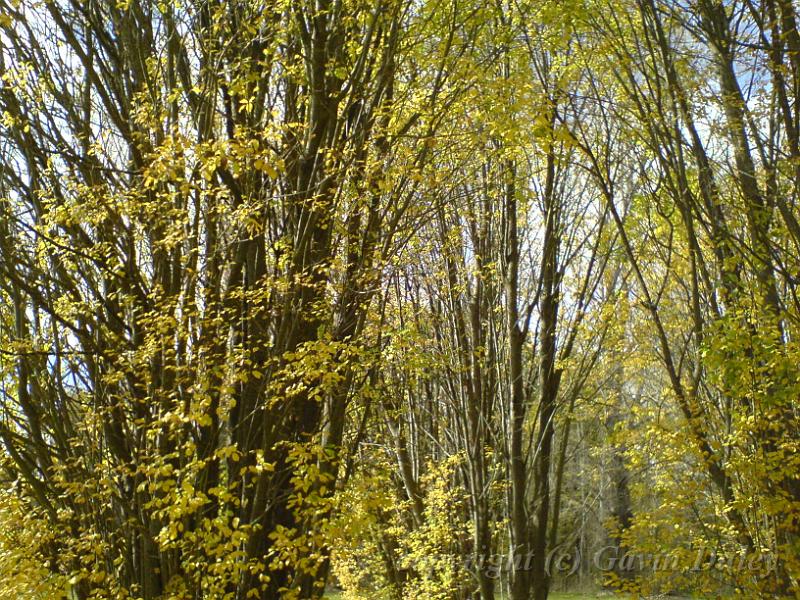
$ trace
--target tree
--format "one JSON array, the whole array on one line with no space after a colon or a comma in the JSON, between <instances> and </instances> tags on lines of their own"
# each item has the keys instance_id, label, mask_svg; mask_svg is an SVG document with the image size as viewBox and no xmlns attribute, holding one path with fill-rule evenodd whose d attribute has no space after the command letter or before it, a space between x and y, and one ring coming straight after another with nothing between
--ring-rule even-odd
<instances>
[{"instance_id":1,"label":"tree","mask_svg":"<svg viewBox=\"0 0 800 600\"><path fill-rule=\"evenodd\" d=\"M375 286L413 197L411 173L426 161L427 148L413 141L434 136L444 109L460 91L451 81L453 60L469 46L470 22L456 5L386 2L177 3L3 3L2 104L4 119L1 234L5 381L2 439L11 461L7 477L21 479L27 504L63 534L53 539L54 569L72 576L73 593L81 597L316 597L327 572L327 501L336 483L347 405L362 376L357 364L370 342L362 333Z\"/></svg>"},{"instance_id":2,"label":"tree","mask_svg":"<svg viewBox=\"0 0 800 600\"><path fill-rule=\"evenodd\" d=\"M793 251L785 234L793 227L794 184L781 164L791 153L791 131L786 132L784 74L793 73L791 65L777 66L785 58L776 39L792 38L792 11L767 34L764 16L776 7L702 2L682 9L653 2L637 2L627 10L599 17L596 27L607 35L603 42L619 66L612 83L599 84L598 106L608 120L619 124L631 136L630 163L639 165L631 186L619 186L610 176L604 152L594 150L586 135L582 144L605 193L627 255L636 277L641 308L652 323L658 356L695 452L693 456L717 491L715 515L724 515L723 523L696 504L705 533L698 533L694 544L713 544L752 558L766 548L782 563L775 578L728 570L730 581L742 589L788 593L793 584L796 499L794 476L778 465L788 455L785 441L795 436L797 424L789 398L794 312ZM763 58L763 66L740 69L750 53ZM680 52L688 46L699 57L696 62ZM701 76L707 74L711 85L704 86Z\"/></svg>"}]
</instances>

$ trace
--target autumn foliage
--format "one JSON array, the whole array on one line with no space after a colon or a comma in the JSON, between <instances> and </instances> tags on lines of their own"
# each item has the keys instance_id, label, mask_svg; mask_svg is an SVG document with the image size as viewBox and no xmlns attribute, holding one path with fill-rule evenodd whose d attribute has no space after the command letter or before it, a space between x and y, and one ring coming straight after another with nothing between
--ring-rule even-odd
<instances>
[{"instance_id":1,"label":"autumn foliage","mask_svg":"<svg viewBox=\"0 0 800 600\"><path fill-rule=\"evenodd\" d=\"M796 338L800 316L800 39L795 6L788 0L489 2L450 0L119 1L0 0L0 597L131 600L320 598L333 585L347 598L544 600L554 587L605 587L636 595L667 592L778 597L800 594L800 349ZM591 551L609 543L623 552L672 557L667 570L596 568ZM553 569L552 556L567 546L583 557L574 570ZM728 560L697 560L699 550Z\"/></svg>"}]
</instances>

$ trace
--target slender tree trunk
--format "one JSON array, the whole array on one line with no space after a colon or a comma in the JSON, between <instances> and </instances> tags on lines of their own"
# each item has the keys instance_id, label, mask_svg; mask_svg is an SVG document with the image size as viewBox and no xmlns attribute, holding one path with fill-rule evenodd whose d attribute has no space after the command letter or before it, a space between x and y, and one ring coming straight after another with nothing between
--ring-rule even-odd
<instances>
[{"instance_id":1,"label":"slender tree trunk","mask_svg":"<svg viewBox=\"0 0 800 600\"><path fill-rule=\"evenodd\" d=\"M532 552L533 559L531 575L535 600L546 600L549 591L550 581L546 561L550 507L550 476L553 440L555 429L554 420L562 370L556 366L557 349L556 332L560 302L559 298L560 288L558 263L559 233L559 209L554 195L555 173L555 157L551 149L547 157L545 189L545 216L543 250L541 273L542 289L540 308L540 394L538 436L535 458L536 494L534 500L537 504L537 518L534 532Z\"/></svg>"},{"instance_id":2,"label":"slender tree trunk","mask_svg":"<svg viewBox=\"0 0 800 600\"><path fill-rule=\"evenodd\" d=\"M524 451L526 406L527 402L524 389L522 352L524 339L518 302L519 276L519 247L517 203L515 181L515 165L508 163L504 175L506 179L504 195L505 203L504 218L505 240L505 279L507 310L507 326L510 390L510 442L509 446L510 504L510 526L511 534L510 561L515 567L511 575L511 600L528 600L530 584L528 570L520 567L525 563L530 551L530 542L526 501L528 482L526 459Z\"/></svg>"}]
</instances>

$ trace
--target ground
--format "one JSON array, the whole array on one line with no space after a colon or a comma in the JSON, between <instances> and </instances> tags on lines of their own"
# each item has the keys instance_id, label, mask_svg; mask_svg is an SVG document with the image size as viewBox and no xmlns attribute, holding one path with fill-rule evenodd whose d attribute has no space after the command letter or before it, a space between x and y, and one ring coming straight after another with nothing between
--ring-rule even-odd
<instances>
[{"instance_id":1,"label":"ground","mask_svg":"<svg viewBox=\"0 0 800 600\"><path fill-rule=\"evenodd\" d=\"M601 593L581 593L559 592L551 592L548 600L608 600L616 597L607 592ZM331 591L326 594L323 600L341 600L341 593ZM676 597L672 600L682 600Z\"/></svg>"},{"instance_id":2,"label":"ground","mask_svg":"<svg viewBox=\"0 0 800 600\"><path fill-rule=\"evenodd\" d=\"M593 600L599 598L609 599L609 594L603 594L597 595L593 594L569 593L559 592L552 592L549 596L549 600ZM341 595L337 592L330 592L325 595L325 600L340 600Z\"/></svg>"}]
</instances>

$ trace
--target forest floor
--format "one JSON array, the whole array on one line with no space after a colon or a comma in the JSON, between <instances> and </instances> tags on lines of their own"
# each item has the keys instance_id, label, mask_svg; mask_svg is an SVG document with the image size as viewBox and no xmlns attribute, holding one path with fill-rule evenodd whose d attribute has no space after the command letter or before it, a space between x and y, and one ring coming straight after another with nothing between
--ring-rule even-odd
<instances>
[{"instance_id":1,"label":"forest floor","mask_svg":"<svg viewBox=\"0 0 800 600\"><path fill-rule=\"evenodd\" d=\"M549 596L548 600L595 600L599 599L606 600L617 597L622 598L625 596L613 596L607 592L587 593L559 592L551 592ZM324 600L341 600L341 592L331 591L325 595ZM671 600L680 600L677 596Z\"/></svg>"},{"instance_id":2,"label":"forest floor","mask_svg":"<svg viewBox=\"0 0 800 600\"><path fill-rule=\"evenodd\" d=\"M557 592L552 592L549 596L549 600L588 600L603 599L607 600L612 597L607 594L581 593ZM325 595L324 600L340 600L341 596L340 592L332 591Z\"/></svg>"}]
</instances>

